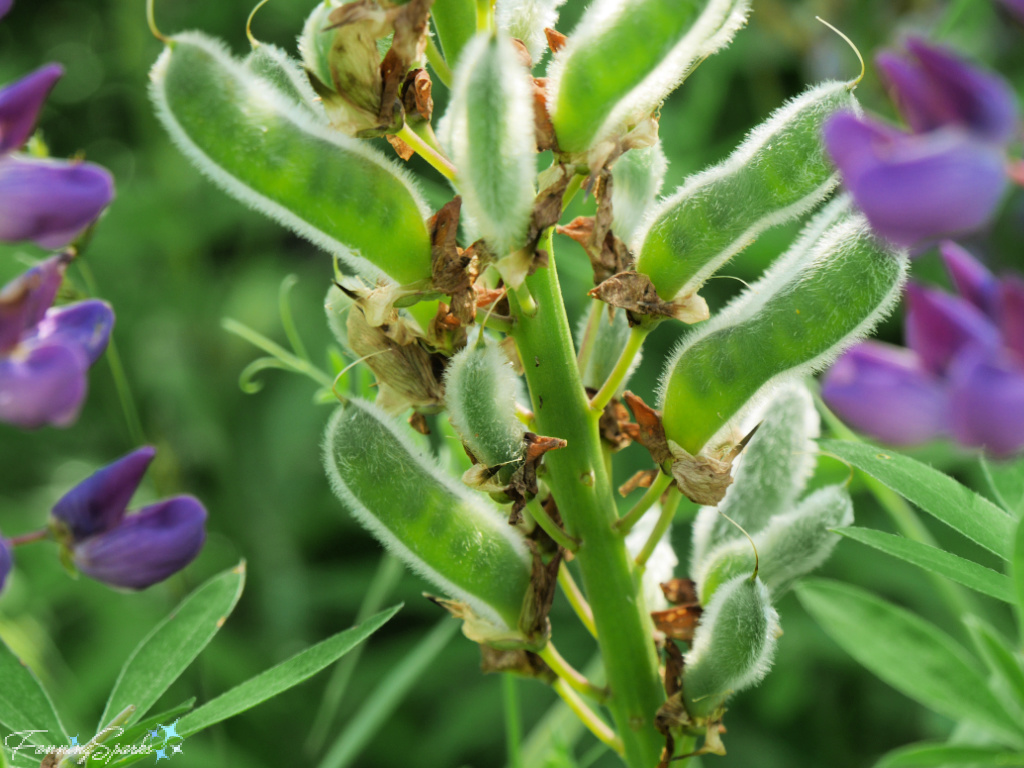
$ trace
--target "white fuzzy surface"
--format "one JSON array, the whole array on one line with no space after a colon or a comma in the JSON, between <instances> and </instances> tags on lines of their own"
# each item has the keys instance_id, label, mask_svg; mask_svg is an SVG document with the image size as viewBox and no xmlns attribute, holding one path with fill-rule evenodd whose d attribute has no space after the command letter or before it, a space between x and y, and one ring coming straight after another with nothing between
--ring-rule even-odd
<instances>
[{"instance_id":1,"label":"white fuzzy surface","mask_svg":"<svg viewBox=\"0 0 1024 768\"><path fill-rule=\"evenodd\" d=\"M535 64L539 61L547 47L544 28L555 28L558 18L558 10L566 0L497 0L495 6L495 17L498 28L512 37L520 39L526 46Z\"/></svg>"}]
</instances>

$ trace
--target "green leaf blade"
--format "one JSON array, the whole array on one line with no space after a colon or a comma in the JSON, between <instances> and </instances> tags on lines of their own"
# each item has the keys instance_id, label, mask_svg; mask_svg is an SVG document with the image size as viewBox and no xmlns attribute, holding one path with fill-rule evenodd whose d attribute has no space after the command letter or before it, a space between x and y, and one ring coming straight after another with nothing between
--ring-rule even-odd
<instances>
[{"instance_id":1,"label":"green leaf blade","mask_svg":"<svg viewBox=\"0 0 1024 768\"><path fill-rule=\"evenodd\" d=\"M244 588L246 569L243 561L236 566L210 579L187 597L141 641L123 667L98 725L100 729L130 704L137 708L130 722L140 720L206 646L221 627L236 605Z\"/></svg>"},{"instance_id":2,"label":"green leaf blade","mask_svg":"<svg viewBox=\"0 0 1024 768\"><path fill-rule=\"evenodd\" d=\"M862 665L885 682L919 703L954 720L966 720L988 729L1014 745L1024 744L1024 727L1010 716L990 690L977 662L961 646L932 624L861 589L829 580L816 579L798 584L795 590L803 606L834 641Z\"/></svg>"},{"instance_id":3,"label":"green leaf blade","mask_svg":"<svg viewBox=\"0 0 1024 768\"><path fill-rule=\"evenodd\" d=\"M885 756L876 764L875 768L940 768L944 766L962 765L969 766L1017 766L1024 765L1024 753L1011 753L997 748L947 744L932 744L922 743L907 746L893 751Z\"/></svg>"},{"instance_id":4,"label":"green leaf blade","mask_svg":"<svg viewBox=\"0 0 1024 768\"><path fill-rule=\"evenodd\" d=\"M1010 544L1013 540L1013 519L993 503L962 485L952 478L916 460L865 443L835 440L820 440L819 445L822 450L836 455L874 478L955 530L986 549L1006 559L1010 557Z\"/></svg>"},{"instance_id":5,"label":"green leaf blade","mask_svg":"<svg viewBox=\"0 0 1024 768\"><path fill-rule=\"evenodd\" d=\"M26 738L25 744L39 744L68 743L68 736L50 697L34 674L14 653L5 643L0 642L0 723L13 733L32 730L41 731Z\"/></svg>"},{"instance_id":6,"label":"green leaf blade","mask_svg":"<svg viewBox=\"0 0 1024 768\"><path fill-rule=\"evenodd\" d=\"M247 710L308 679L343 656L379 629L401 609L402 605L398 605L381 612L363 622L303 651L243 683L200 707L181 719L178 728L182 736L186 737Z\"/></svg>"},{"instance_id":7,"label":"green leaf blade","mask_svg":"<svg viewBox=\"0 0 1024 768\"><path fill-rule=\"evenodd\" d=\"M864 528L855 527L836 531L841 535L927 570L938 574L980 593L1011 604L1016 602L1011 582L1006 576L976 563L928 545L888 533Z\"/></svg>"}]
</instances>

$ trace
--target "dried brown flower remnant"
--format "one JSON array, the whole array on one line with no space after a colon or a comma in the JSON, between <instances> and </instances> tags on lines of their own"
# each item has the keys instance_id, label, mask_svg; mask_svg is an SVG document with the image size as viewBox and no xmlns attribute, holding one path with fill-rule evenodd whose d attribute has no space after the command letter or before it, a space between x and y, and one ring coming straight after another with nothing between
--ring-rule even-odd
<instances>
[{"instance_id":1,"label":"dried brown flower remnant","mask_svg":"<svg viewBox=\"0 0 1024 768\"><path fill-rule=\"evenodd\" d=\"M590 291L589 295L612 306L626 309L630 325L639 325L646 316L674 318L683 322L690 324L705 320L710 317L708 306L702 297L697 294L691 294L668 302L661 299L648 276L634 271L624 271L607 278L595 288Z\"/></svg>"}]
</instances>

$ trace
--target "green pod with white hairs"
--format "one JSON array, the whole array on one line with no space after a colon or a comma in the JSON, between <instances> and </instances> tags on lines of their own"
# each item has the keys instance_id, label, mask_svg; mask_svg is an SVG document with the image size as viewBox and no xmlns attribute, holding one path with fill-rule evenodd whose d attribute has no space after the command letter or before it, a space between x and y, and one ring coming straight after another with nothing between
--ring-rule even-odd
<instances>
[{"instance_id":1,"label":"green pod with white hairs","mask_svg":"<svg viewBox=\"0 0 1024 768\"><path fill-rule=\"evenodd\" d=\"M702 328L683 338L667 364L659 392L666 437L693 455L705 448L712 453L734 437L730 428L746 408L773 387L808 374L827 365L848 346L872 330L897 301L909 264L905 253L875 237L863 215L850 213L846 199L839 199L814 218L798 241L756 282ZM729 435L716 439L720 430Z\"/></svg>"},{"instance_id":2,"label":"green pod with white hairs","mask_svg":"<svg viewBox=\"0 0 1024 768\"><path fill-rule=\"evenodd\" d=\"M545 28L555 28L558 17L558 10L566 0L495 0L495 17L498 28L507 34L522 41L526 47L534 64L538 63L547 47Z\"/></svg>"},{"instance_id":3,"label":"green pod with white hairs","mask_svg":"<svg viewBox=\"0 0 1024 768\"><path fill-rule=\"evenodd\" d=\"M429 212L406 172L364 143L343 136L294 106L292 98L279 92L272 83L232 56L219 41L198 33L185 33L174 36L151 70L151 93L159 118L183 153L211 180L235 198L274 219L338 257L355 272L371 280L384 279L407 285L431 278L431 247L425 220Z\"/></svg>"},{"instance_id":4,"label":"green pod with white hairs","mask_svg":"<svg viewBox=\"0 0 1024 768\"><path fill-rule=\"evenodd\" d=\"M282 96L290 99L316 120L326 123L326 116L315 92L310 85L309 79L299 62L288 55L286 51L272 44L260 43L254 47L252 51L244 60L244 64L253 74L270 82Z\"/></svg>"},{"instance_id":5,"label":"green pod with white hairs","mask_svg":"<svg viewBox=\"0 0 1024 768\"><path fill-rule=\"evenodd\" d=\"M356 301L334 283L329 287L325 300L325 310L329 327L344 351L351 357L357 357L350 346L347 324L347 316Z\"/></svg>"},{"instance_id":6,"label":"green pod with white hairs","mask_svg":"<svg viewBox=\"0 0 1024 768\"><path fill-rule=\"evenodd\" d=\"M767 673L773 661L779 627L778 615L771 604L768 590L760 579L747 574L733 579L721 586L703 612L689 652L685 655L684 672L682 681L684 701L688 713L693 719L715 718L730 695L760 682Z\"/></svg>"},{"instance_id":7,"label":"green pod with white hairs","mask_svg":"<svg viewBox=\"0 0 1024 768\"><path fill-rule=\"evenodd\" d=\"M324 462L333 490L351 512L391 553L450 597L467 604L477 616L497 628L515 632L530 583L531 556L521 535L498 515L482 495L469 490L447 475L434 459L418 451L396 423L374 405L355 398L338 409L329 422L324 439Z\"/></svg>"},{"instance_id":8,"label":"green pod with white hairs","mask_svg":"<svg viewBox=\"0 0 1024 768\"><path fill-rule=\"evenodd\" d=\"M553 58L548 70L547 102L561 151L580 154L602 141L613 140L648 117L702 60L726 45L745 20L750 7L747 0L596 0L586 11L564 47Z\"/></svg>"},{"instance_id":9,"label":"green pod with white hairs","mask_svg":"<svg viewBox=\"0 0 1024 768\"><path fill-rule=\"evenodd\" d=\"M693 176L652 211L645 230L637 235L638 251L636 270L650 277L659 295L666 300L695 293L711 275L760 235L764 230L802 215L820 203L836 186L839 178L822 144L821 131L827 118L839 110L856 109L851 83L827 82L809 89L777 110L769 119L753 130L725 161Z\"/></svg>"},{"instance_id":10,"label":"green pod with white hairs","mask_svg":"<svg viewBox=\"0 0 1024 768\"><path fill-rule=\"evenodd\" d=\"M525 447L524 439L525 427L516 416L516 377L512 364L499 346L494 343L468 346L451 358L445 372L445 401L451 424L466 447L481 464L496 471L495 476L500 483L506 483L523 458Z\"/></svg>"},{"instance_id":11,"label":"green pod with white hairs","mask_svg":"<svg viewBox=\"0 0 1024 768\"><path fill-rule=\"evenodd\" d=\"M442 141L448 149L457 169L459 190L463 199L462 215L474 237L483 237L496 254L503 256L524 246L535 197L536 154L532 89L529 76L507 36L481 33L464 50L455 71L450 105L439 129Z\"/></svg>"},{"instance_id":12,"label":"green pod with white hairs","mask_svg":"<svg viewBox=\"0 0 1024 768\"><path fill-rule=\"evenodd\" d=\"M653 146L634 149L625 153L615 160L611 167L612 189L613 231L623 242L630 243L657 199L662 187L668 163L659 140Z\"/></svg>"},{"instance_id":13,"label":"green pod with white hairs","mask_svg":"<svg viewBox=\"0 0 1024 768\"><path fill-rule=\"evenodd\" d=\"M756 432L735 462L732 471L734 481L717 507L705 506L700 509L694 521L689 573L695 574L703 570L703 562L710 551L727 542L746 539L740 528L753 536L765 528L774 516L790 512L796 505L814 468L817 452L814 440L820 433L820 421L810 393L801 381L785 385L753 413L738 432L744 433L757 426Z\"/></svg>"},{"instance_id":14,"label":"green pod with white hairs","mask_svg":"<svg viewBox=\"0 0 1024 768\"><path fill-rule=\"evenodd\" d=\"M836 485L820 489L811 494L793 511L773 517L765 528L752 536L758 554L759 576L776 600L784 594L796 580L816 569L826 561L840 538L831 529L849 526L853 521L853 505L846 487ZM751 542L744 538L727 541L709 553L698 571L692 572L698 587L698 594L702 604L707 604L722 585L735 577L751 573L756 564Z\"/></svg>"}]
</instances>

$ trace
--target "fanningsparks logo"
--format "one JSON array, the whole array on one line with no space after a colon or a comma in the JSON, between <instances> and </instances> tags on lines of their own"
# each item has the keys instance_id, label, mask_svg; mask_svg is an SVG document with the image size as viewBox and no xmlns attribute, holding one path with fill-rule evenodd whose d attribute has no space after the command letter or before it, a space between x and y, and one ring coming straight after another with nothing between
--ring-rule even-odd
<instances>
[{"instance_id":1,"label":"fanningsparks logo","mask_svg":"<svg viewBox=\"0 0 1024 768\"><path fill-rule=\"evenodd\" d=\"M142 742L137 744L108 744L124 734L125 729L119 726L110 726L99 733L87 744L80 744L78 735L71 737L69 746L59 746L40 743L40 734L48 734L47 730L28 730L13 732L3 740L12 757L32 755L41 760L40 768L56 768L60 763L78 765L97 763L106 764L113 759L129 755L155 755L156 762L171 759L174 755L183 754L182 748L183 738L176 731L178 720L168 725L160 725L148 731Z\"/></svg>"}]
</instances>

